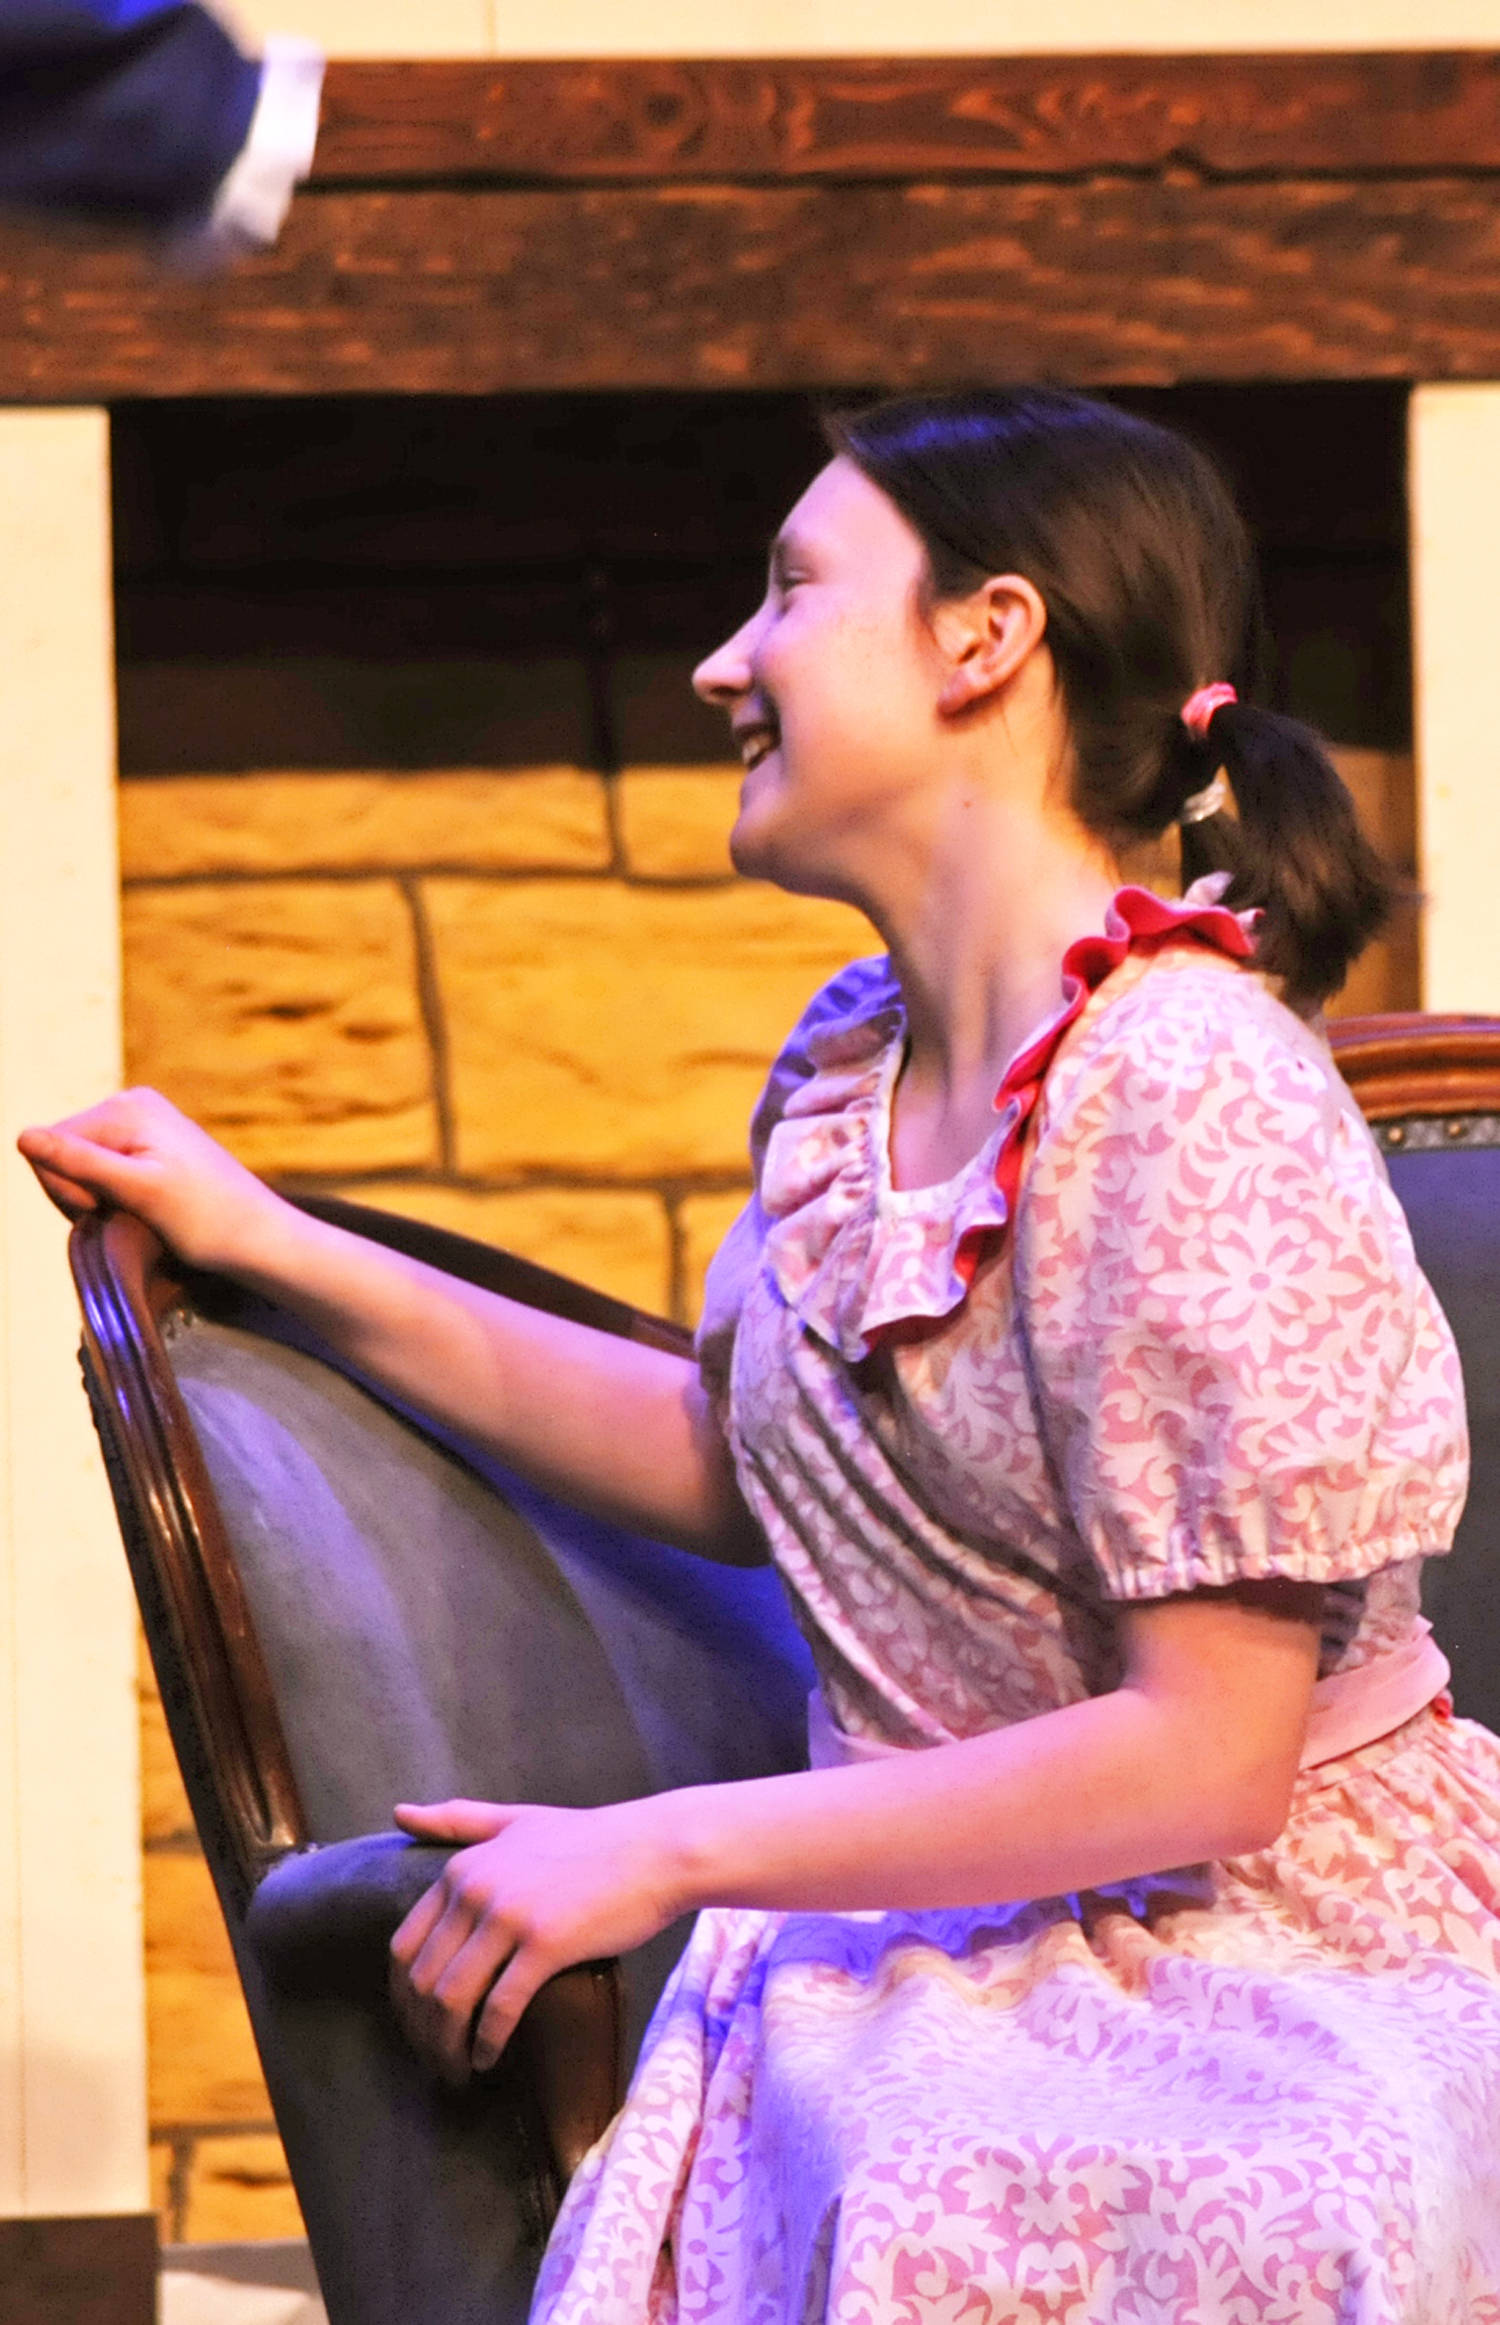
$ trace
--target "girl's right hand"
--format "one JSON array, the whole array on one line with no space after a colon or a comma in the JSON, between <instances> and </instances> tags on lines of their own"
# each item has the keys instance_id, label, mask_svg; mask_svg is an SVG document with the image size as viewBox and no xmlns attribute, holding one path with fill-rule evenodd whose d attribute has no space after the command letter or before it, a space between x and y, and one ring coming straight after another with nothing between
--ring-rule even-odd
<instances>
[{"instance_id":1,"label":"girl's right hand","mask_svg":"<svg viewBox=\"0 0 1500 2325\"><path fill-rule=\"evenodd\" d=\"M261 1229L280 1202L270 1189L157 1091L135 1087L56 1124L23 1130L17 1143L49 1197L71 1220L95 1208L119 1207L147 1222L189 1265L221 1271L246 1263Z\"/></svg>"}]
</instances>

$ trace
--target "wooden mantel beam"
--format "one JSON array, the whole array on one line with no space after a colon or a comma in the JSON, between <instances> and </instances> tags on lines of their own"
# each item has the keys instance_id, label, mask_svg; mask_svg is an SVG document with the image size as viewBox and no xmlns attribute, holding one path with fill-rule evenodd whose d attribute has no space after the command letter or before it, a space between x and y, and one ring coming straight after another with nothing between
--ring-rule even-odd
<instances>
[{"instance_id":1,"label":"wooden mantel beam","mask_svg":"<svg viewBox=\"0 0 1500 2325\"><path fill-rule=\"evenodd\" d=\"M207 283L172 274L139 247L9 223L0 230L0 400L51 401L245 393L486 392L580 388L850 388L1041 376L1103 385L1215 378L1500 377L1500 58L1464 55L646 63L348 63L331 67L317 169L275 251Z\"/></svg>"},{"instance_id":2,"label":"wooden mantel beam","mask_svg":"<svg viewBox=\"0 0 1500 2325\"><path fill-rule=\"evenodd\" d=\"M839 388L1046 377L1079 383L1151 384L1187 378L1500 377L1500 198L1448 178L1369 186L1300 180L1253 188L1105 183L1082 187L642 188L605 191L342 193L303 205L275 253L212 284L164 280L137 254L0 253L9 292L0 321L0 393L17 400L266 393L467 393L580 388Z\"/></svg>"},{"instance_id":3,"label":"wooden mantel beam","mask_svg":"<svg viewBox=\"0 0 1500 2325\"><path fill-rule=\"evenodd\" d=\"M1189 167L1211 174L1500 170L1500 56L1470 51L1355 54L701 61L346 62L329 68L315 183L520 180L543 184L1031 177Z\"/></svg>"}]
</instances>

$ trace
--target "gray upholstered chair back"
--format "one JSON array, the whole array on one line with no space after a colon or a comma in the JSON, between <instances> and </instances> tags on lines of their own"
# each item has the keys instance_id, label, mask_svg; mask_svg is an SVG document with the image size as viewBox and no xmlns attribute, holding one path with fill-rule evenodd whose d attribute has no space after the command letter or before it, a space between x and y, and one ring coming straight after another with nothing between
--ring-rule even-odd
<instances>
[{"instance_id":1,"label":"gray upholstered chair back","mask_svg":"<svg viewBox=\"0 0 1500 2325\"><path fill-rule=\"evenodd\" d=\"M1344 1021L1333 1028L1334 1051L1384 1150L1392 1185L1407 1214L1418 1259L1453 1327L1463 1369L1469 1416L1472 1464L1470 1494L1453 1551L1430 1562L1424 1571L1423 1605L1453 1669L1457 1710L1500 1731L1500 1020L1409 1015Z\"/></svg>"},{"instance_id":2,"label":"gray upholstered chair back","mask_svg":"<svg viewBox=\"0 0 1500 2325\"><path fill-rule=\"evenodd\" d=\"M1454 1329L1464 1374L1471 1438L1471 1489L1453 1551L1428 1563L1423 1576L1423 1606L1453 1667L1455 1708L1500 1732L1500 1119L1499 1115L1469 1119L1462 1139L1443 1137L1443 1144L1387 1150L1392 1182L1410 1221L1418 1257Z\"/></svg>"},{"instance_id":3,"label":"gray upholstered chair back","mask_svg":"<svg viewBox=\"0 0 1500 2325\"><path fill-rule=\"evenodd\" d=\"M466 1796L582 1805L779 1765L806 1712L801 1661L771 1569L727 1569L580 1516L472 1452L464 1458L299 1345L182 1310L165 1325L164 1342L216 1493L280 1714L311 1841L330 1842L387 1827L395 1800Z\"/></svg>"}]
</instances>

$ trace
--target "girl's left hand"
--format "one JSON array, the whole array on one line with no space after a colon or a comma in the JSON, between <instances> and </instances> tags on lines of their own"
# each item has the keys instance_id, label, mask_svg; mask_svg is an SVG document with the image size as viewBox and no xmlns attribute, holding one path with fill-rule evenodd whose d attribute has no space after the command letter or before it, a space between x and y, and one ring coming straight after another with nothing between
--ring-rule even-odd
<instances>
[{"instance_id":1,"label":"girl's left hand","mask_svg":"<svg viewBox=\"0 0 1500 2325\"><path fill-rule=\"evenodd\" d=\"M624 1952L647 1941L685 1909L672 1887L666 1795L586 1810L489 1804L459 1798L427 1806L400 1805L395 1813L400 1828L422 1840L467 1843L410 1912L391 1941L391 1993L399 2017L413 2044L456 2086L495 2063L530 1999L547 1979L572 1964Z\"/></svg>"}]
</instances>

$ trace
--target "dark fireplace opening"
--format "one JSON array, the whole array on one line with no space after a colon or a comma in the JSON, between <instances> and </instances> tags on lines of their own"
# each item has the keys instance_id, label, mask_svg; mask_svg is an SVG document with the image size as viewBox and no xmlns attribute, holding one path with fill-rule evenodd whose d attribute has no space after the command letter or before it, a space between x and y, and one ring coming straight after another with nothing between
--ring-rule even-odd
<instances>
[{"instance_id":1,"label":"dark fireplace opening","mask_svg":"<svg viewBox=\"0 0 1500 2325\"><path fill-rule=\"evenodd\" d=\"M126 403L113 414L121 761L126 773L220 772L270 766L590 765L702 763L725 755L721 722L694 703L685 682L694 662L756 604L769 535L822 456L815 401L801 394L637 392L484 397L252 398ZM1185 428L1218 457L1238 490L1261 547L1272 645L1271 696L1343 745L1398 752L1410 749L1411 693L1405 502L1405 388L1397 382L1193 385L1121 392L1122 402Z\"/></svg>"}]
</instances>

